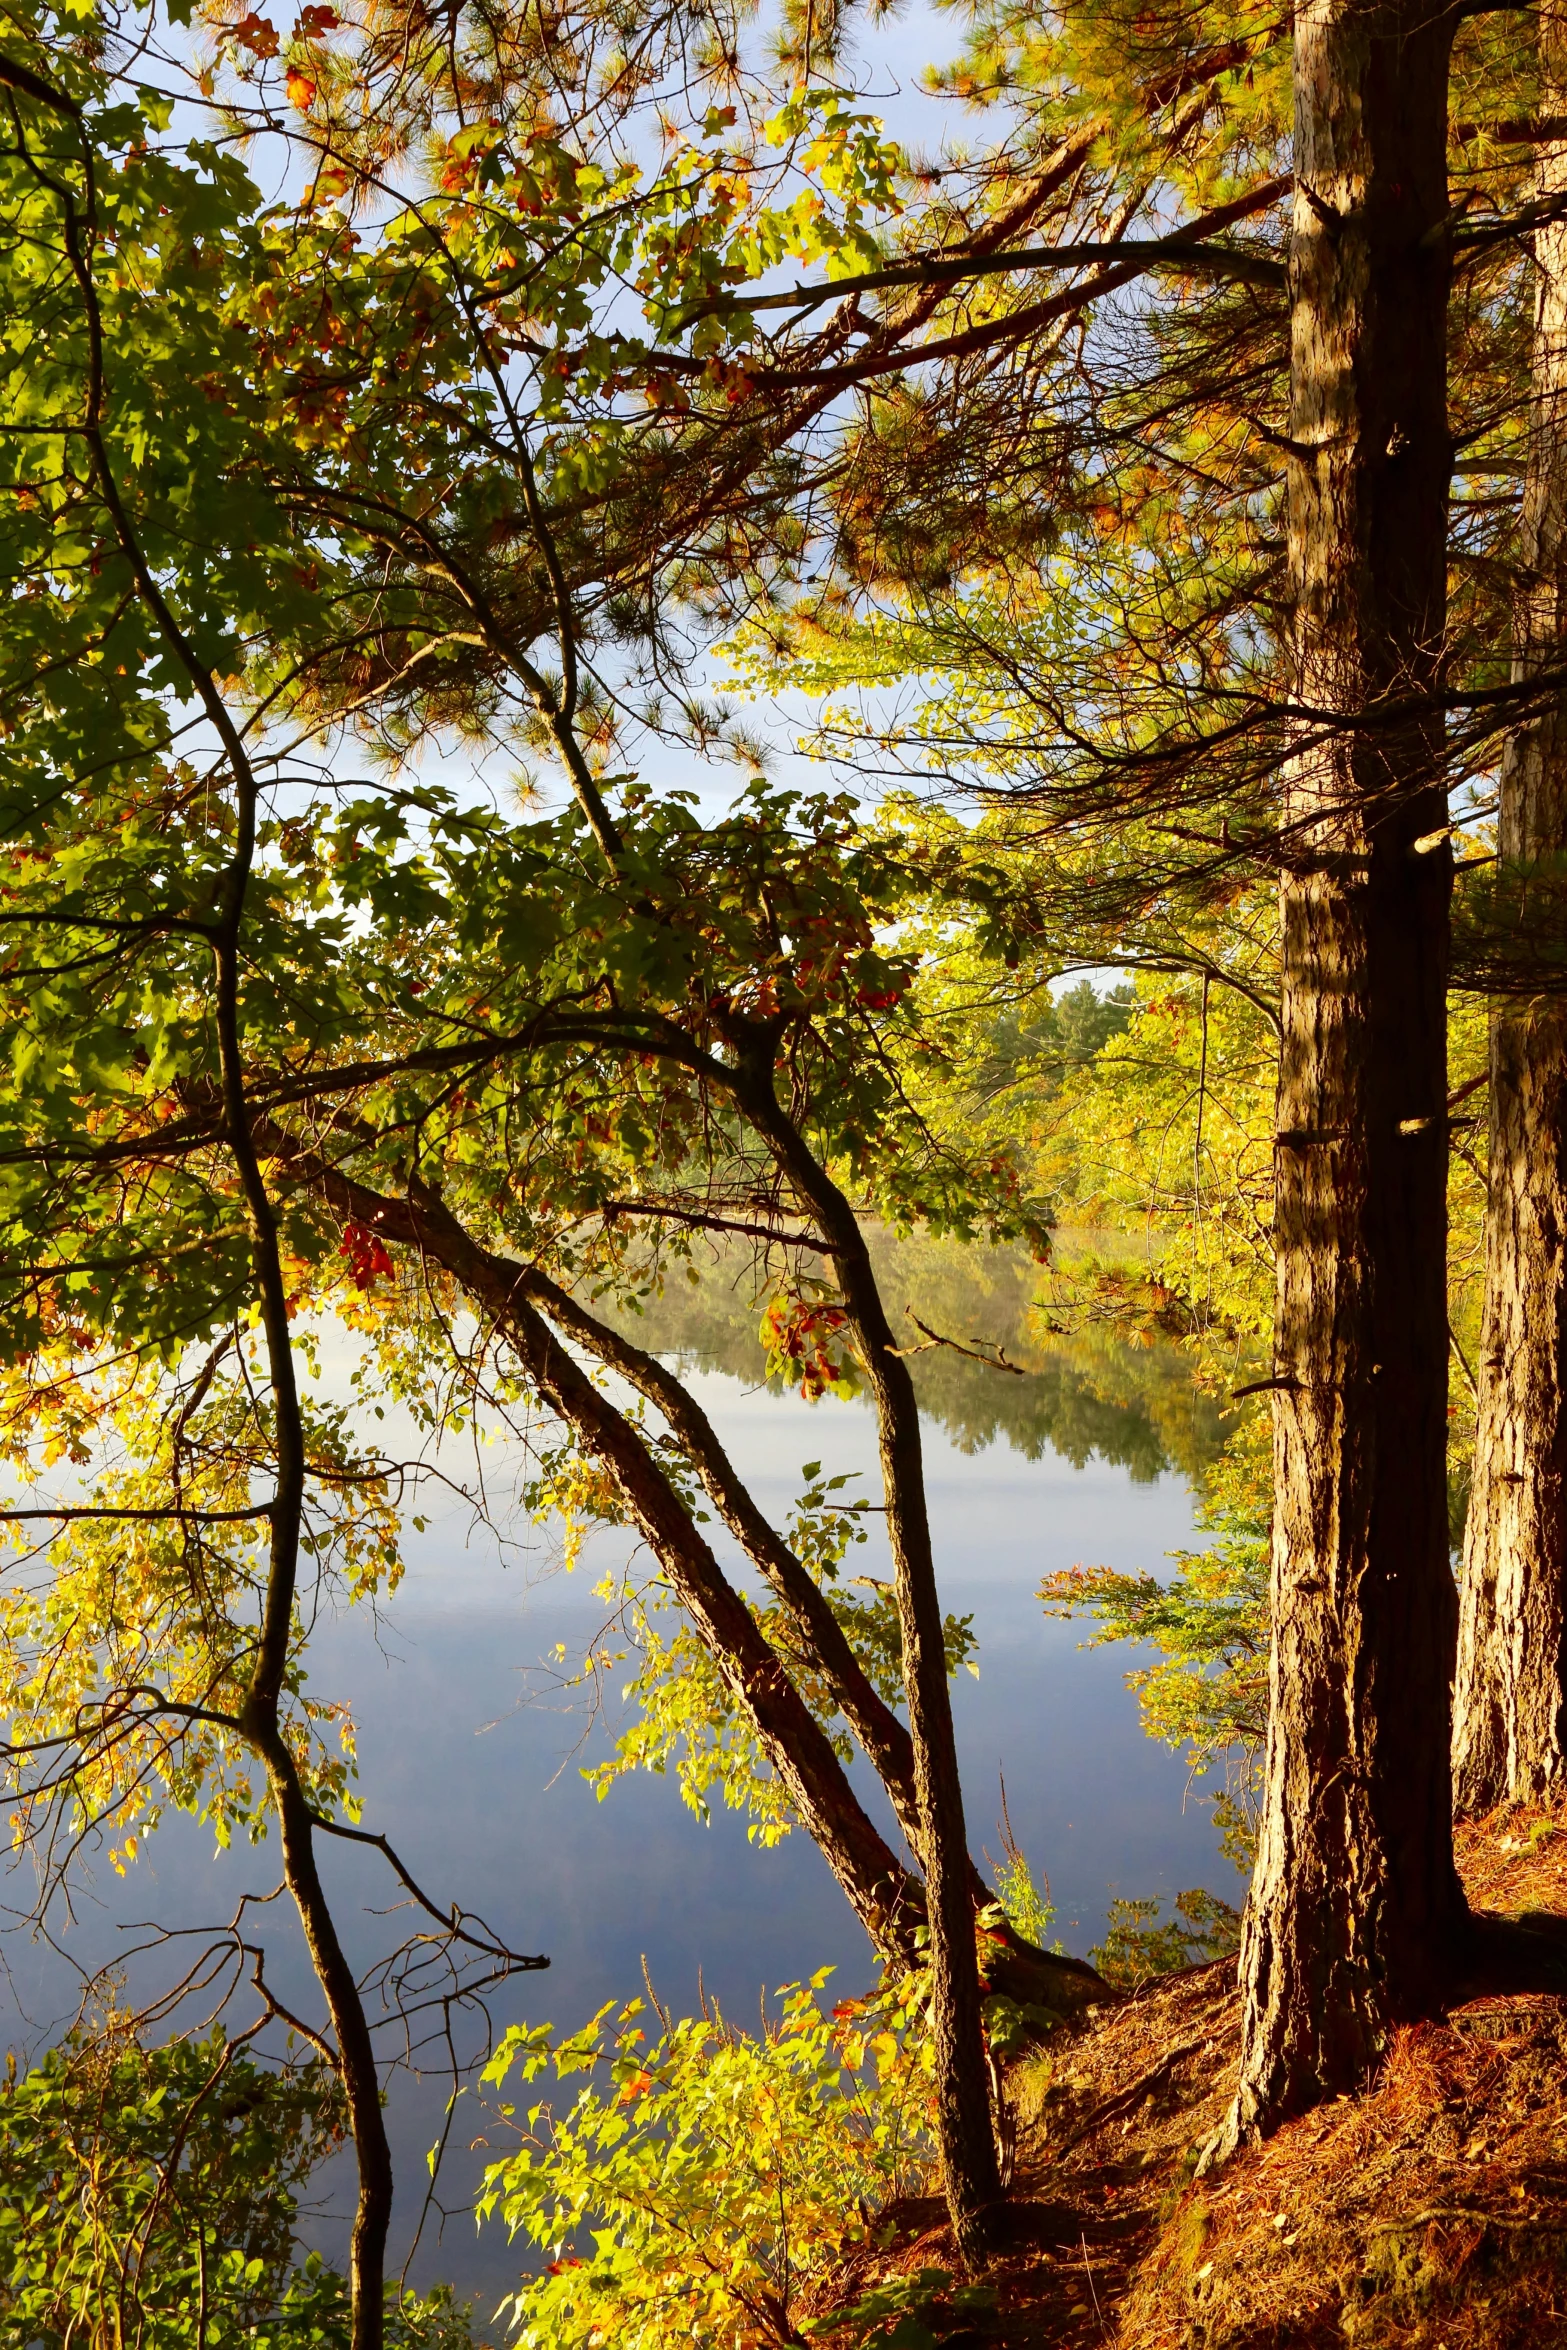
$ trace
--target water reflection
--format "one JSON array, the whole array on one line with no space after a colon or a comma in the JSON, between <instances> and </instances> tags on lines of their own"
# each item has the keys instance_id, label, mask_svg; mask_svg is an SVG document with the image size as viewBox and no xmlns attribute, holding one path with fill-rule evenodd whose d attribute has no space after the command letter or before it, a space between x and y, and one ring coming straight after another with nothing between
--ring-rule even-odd
<instances>
[{"instance_id":1,"label":"water reflection","mask_svg":"<svg viewBox=\"0 0 1567 2350\"><path fill-rule=\"evenodd\" d=\"M1041 1271L1021 1248L993 1248L872 1233L871 1250L893 1328L908 1331L911 1369L923 1413L967 1453L1001 1441L1030 1461L1053 1452L1081 1469L1091 1458L1124 1467L1136 1483L1147 1483L1173 1468L1198 1484L1221 1448L1226 1424L1215 1398L1193 1386L1189 1358L1172 1342L1132 1345L1102 1327L1067 1336L1051 1330L1035 1303ZM764 1353L757 1331L767 1280L750 1247L701 1245L693 1258L694 1285L678 1263L639 1315L621 1313L619 1322L644 1345L752 1384L764 1379ZM1013 1376L952 1348L927 1344L920 1323L946 1338L998 1348L1023 1376Z\"/></svg>"},{"instance_id":2,"label":"water reflection","mask_svg":"<svg viewBox=\"0 0 1567 2350\"><path fill-rule=\"evenodd\" d=\"M833 1962L846 1988L869 1976L869 1951L823 1862L798 1834L773 1852L748 1844L743 1820L719 1812L706 1828L684 1810L672 1780L631 1779L599 1803L581 1777L620 1724L563 1709L548 1668L556 1646L576 1655L600 1626L590 1564L565 1577L547 1534L509 1567L456 1508L410 1537L408 1579L378 1625L361 1611L321 1624L313 1651L313 1687L351 1702L357 1719L367 1826L386 1831L436 1898L482 1912L513 1947L550 1953L550 1972L522 1979L497 2007L497 2022L549 2018L567 2027L640 1988L643 1954L666 2002L694 2006L699 1973L735 2014L752 2015L759 1991ZM1042 1573L1079 1562L1153 1569L1191 1534L1190 1487L1218 1438L1211 1407L1181 1388L1179 1356L1150 1349L1122 1359L1045 1349L1029 1324L1030 1268L1001 1254L909 1250L887 1268L895 1303L952 1336L998 1340L1032 1375L1013 1379L943 1350L913 1358L927 1420L930 1503L945 1605L975 1617L981 1678L960 1678L954 1700L973 1845L993 1849L1003 1767L1014 1828L1037 1869L1048 1872L1066 1946L1086 1950L1116 1893L1169 1893L1198 1882L1234 1894L1204 1810L1188 1804L1180 1761L1145 1741L1122 1677L1131 1657L1079 1649L1074 1628L1045 1620L1032 1596ZM764 1507L781 1520L809 1458L875 1483L875 1427L863 1408L766 1390L750 1292L726 1274L672 1295L637 1326L641 1341L686 1355L707 1413ZM122 1883L101 1869L62 1944L77 1964L95 1965L124 1946L126 1921L212 1922L275 1882L271 1848L212 1856L210 1838L174 1821ZM384 1870L361 1853L330 1851L331 1885L356 1962L366 1965L407 1929ZM35 2052L73 2002L70 1971L49 1948L11 1937L13 2038ZM516 2271L502 2237L454 2220L442 2244L428 2238L414 2272L498 2297ZM399 2081L390 2103L404 2244L423 2190L425 2152L439 2132L443 2089ZM308 1975L283 1903L253 1914L281 1994L315 2012ZM479 2158L459 2153L444 2193L455 2206L470 2192ZM324 2220L319 2240L339 2249L341 2220ZM873 1547L856 1555L869 1573L886 1571Z\"/></svg>"}]
</instances>

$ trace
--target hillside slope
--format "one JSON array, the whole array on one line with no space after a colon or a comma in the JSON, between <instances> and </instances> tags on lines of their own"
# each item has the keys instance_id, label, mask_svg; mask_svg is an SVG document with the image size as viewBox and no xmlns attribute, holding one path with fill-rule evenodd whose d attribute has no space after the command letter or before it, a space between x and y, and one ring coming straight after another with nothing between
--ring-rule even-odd
<instances>
[{"instance_id":1,"label":"hillside slope","mask_svg":"<svg viewBox=\"0 0 1567 2350\"><path fill-rule=\"evenodd\" d=\"M991 2276L992 2304L926 2273L956 2268L936 2201L889 2211L883 2244L861 2252L834 2278L824 2337L833 2344L864 2340L873 2310L887 2311L878 2330L904 2350L1057 2345L1063 2350L1497 2350L1567 2347L1567 1995L1492 1991L1399 2034L1373 2088L1309 2113L1213 2175L1196 2178L1194 2152L1219 2120L1234 2084L1239 2024L1231 1959L1164 1980L1090 2017L1014 2069L1009 2088L1019 2125L1010 2248ZM1473 1906L1496 1913L1567 1915L1567 1813L1511 1812L1461 1832L1460 1862Z\"/></svg>"}]
</instances>

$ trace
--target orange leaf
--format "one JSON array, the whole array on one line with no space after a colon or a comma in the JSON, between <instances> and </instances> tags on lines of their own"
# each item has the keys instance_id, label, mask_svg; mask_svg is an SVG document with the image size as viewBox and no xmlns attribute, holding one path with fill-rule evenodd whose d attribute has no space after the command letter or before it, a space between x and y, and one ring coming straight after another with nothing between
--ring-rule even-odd
<instances>
[{"instance_id":1,"label":"orange leaf","mask_svg":"<svg viewBox=\"0 0 1567 2350\"><path fill-rule=\"evenodd\" d=\"M281 46L279 36L270 22L252 9L233 29L233 38L248 49L259 59L265 59L277 55Z\"/></svg>"}]
</instances>

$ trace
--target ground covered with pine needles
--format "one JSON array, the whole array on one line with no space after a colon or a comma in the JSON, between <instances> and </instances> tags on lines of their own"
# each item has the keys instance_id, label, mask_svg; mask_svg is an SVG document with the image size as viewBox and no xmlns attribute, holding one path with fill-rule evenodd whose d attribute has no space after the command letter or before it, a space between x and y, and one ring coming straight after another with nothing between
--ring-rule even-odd
<instances>
[{"instance_id":1,"label":"ground covered with pine needles","mask_svg":"<svg viewBox=\"0 0 1567 2350\"><path fill-rule=\"evenodd\" d=\"M1088 2018L1012 2068L1017 2147L1008 2247L978 2294L941 2280L957 2268L939 2202L903 2204L832 2282L825 2338L835 2346L873 2338L959 2350L1051 2344L1069 2350L1472 2350L1567 2350L1567 1996L1494 1992L1399 2033L1374 2086L1303 2117L1209 2176L1196 2177L1195 2153L1219 2123L1234 2087L1239 2021L1232 1959L1157 1982ZM1497 1914L1567 1913L1567 1813L1511 1812L1462 1831L1459 1858L1472 1905Z\"/></svg>"}]
</instances>

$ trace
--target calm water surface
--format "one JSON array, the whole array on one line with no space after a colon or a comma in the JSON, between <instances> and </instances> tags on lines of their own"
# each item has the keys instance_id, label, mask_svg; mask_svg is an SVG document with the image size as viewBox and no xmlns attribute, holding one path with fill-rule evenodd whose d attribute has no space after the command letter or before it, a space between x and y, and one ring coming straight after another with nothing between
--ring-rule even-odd
<instances>
[{"instance_id":1,"label":"calm water surface","mask_svg":"<svg viewBox=\"0 0 1567 2350\"><path fill-rule=\"evenodd\" d=\"M615 1734L617 1699L598 1722L558 1688L548 1667L557 1642L576 1655L602 1622L590 1558L571 1576L557 1570L548 1537L508 1566L455 1510L410 1539L410 1573L378 1624L356 1612L322 1623L313 1648L312 1686L353 1704L368 1827L386 1830L433 1897L481 1913L514 1948L549 1954L550 1971L515 1981L495 2001L495 2019L580 2024L605 2002L639 1992L644 1955L662 2000L680 2010L696 2005L699 1978L739 2018L753 2015L759 1992L833 1963L845 1989L870 1979L869 1949L822 1860L799 1834L771 1851L749 1844L742 1819L720 1812L705 1826L684 1808L674 1780L642 1776L618 1784L601 1803L580 1774ZM1088 1453L1075 1466L1031 1425L987 1430L946 1403L942 1415L972 1449L927 1420L929 1487L944 1605L974 1618L980 1678L961 1675L953 1692L972 1846L995 1851L1003 1769L1013 1829L1037 1872L1048 1873L1065 1947L1081 1952L1098 1938L1115 1895L1168 1894L1197 1882L1236 1892L1203 1806L1190 1801L1181 1761L1145 1740L1123 1681L1132 1653L1083 1650L1080 1628L1046 1620L1032 1595L1042 1574L1080 1562L1154 1571L1192 1534L1191 1488L1132 1430L1129 1466ZM54 1950L19 1932L8 1935L10 2036L27 2055L45 2045L73 2006L75 1973L126 1947L134 1920L193 1927L221 1923L244 1890L267 1891L275 1881L269 1848L212 1856L210 1837L174 1821L122 1883L99 1865ZM816 1407L712 1369L694 1374L701 1400L768 1513L782 1521L809 1459L876 1484L874 1426L864 1408L830 1400ZM336 1845L325 1856L343 1927L361 1964L396 1942L410 1922L381 1863ZM427 2230L414 2270L421 2283L441 2274L493 2301L517 2273L502 2234L457 2217ZM425 2188L425 2153L439 2130L444 2088L400 2078L390 2098L404 2246ZM310 2015L317 2009L291 1921L277 1902L250 1915L280 1986ZM478 2170L465 2112L441 2194L455 2208L465 2203ZM853 1556L853 1571L885 1572L874 1537ZM324 2246L341 2244L341 2220L328 2208L314 2227ZM341 2179L328 2181L328 2205L344 2206ZM13 1877L12 1906L29 1897Z\"/></svg>"}]
</instances>

